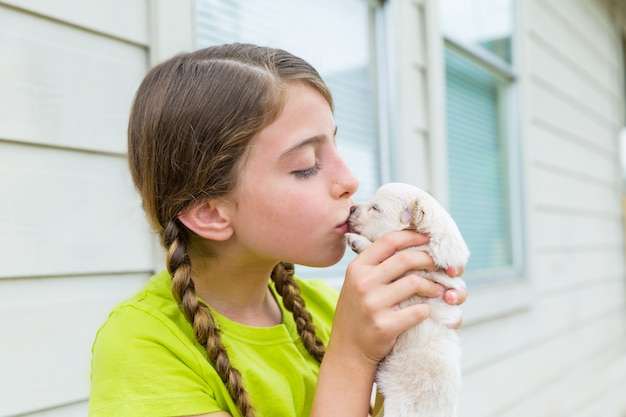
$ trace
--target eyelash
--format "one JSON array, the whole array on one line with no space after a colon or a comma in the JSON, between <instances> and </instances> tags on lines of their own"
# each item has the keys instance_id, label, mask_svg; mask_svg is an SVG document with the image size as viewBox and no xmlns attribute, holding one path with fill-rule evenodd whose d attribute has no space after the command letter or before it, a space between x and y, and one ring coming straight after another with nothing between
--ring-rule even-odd
<instances>
[{"instance_id":1,"label":"eyelash","mask_svg":"<svg viewBox=\"0 0 626 417\"><path fill-rule=\"evenodd\" d=\"M308 178L317 174L321 168L320 164L317 163L313 166L305 170L298 171L294 171L292 174L298 178L300 179L304 179Z\"/></svg>"}]
</instances>

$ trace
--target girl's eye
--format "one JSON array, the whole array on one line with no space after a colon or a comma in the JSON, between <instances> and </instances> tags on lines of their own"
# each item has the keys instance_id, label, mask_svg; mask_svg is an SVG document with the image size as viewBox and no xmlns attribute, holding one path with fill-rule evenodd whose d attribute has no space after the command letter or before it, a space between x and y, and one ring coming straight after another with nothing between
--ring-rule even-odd
<instances>
[{"instance_id":1,"label":"girl's eye","mask_svg":"<svg viewBox=\"0 0 626 417\"><path fill-rule=\"evenodd\" d=\"M295 171L291 173L298 178L305 179L309 177L313 176L317 174L321 168L321 166L317 163L315 163L315 165L305 170Z\"/></svg>"}]
</instances>

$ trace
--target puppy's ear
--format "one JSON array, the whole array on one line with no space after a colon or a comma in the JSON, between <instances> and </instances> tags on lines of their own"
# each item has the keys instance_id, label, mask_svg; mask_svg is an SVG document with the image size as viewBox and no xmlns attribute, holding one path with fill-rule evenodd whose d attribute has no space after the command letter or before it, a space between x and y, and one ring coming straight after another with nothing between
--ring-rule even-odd
<instances>
[{"instance_id":1,"label":"puppy's ear","mask_svg":"<svg viewBox=\"0 0 626 417\"><path fill-rule=\"evenodd\" d=\"M414 205L412 204L405 207L404 207L400 213L400 217L399 219L402 224L412 225L413 223L413 217Z\"/></svg>"},{"instance_id":2,"label":"puppy's ear","mask_svg":"<svg viewBox=\"0 0 626 417\"><path fill-rule=\"evenodd\" d=\"M400 215L400 222L405 226L405 230L410 230L417 231L417 226L418 228L419 221L416 217L416 213L419 213L419 205L417 201L414 201L405 207L404 207Z\"/></svg>"},{"instance_id":3,"label":"puppy's ear","mask_svg":"<svg viewBox=\"0 0 626 417\"><path fill-rule=\"evenodd\" d=\"M418 230L420 225L423 221L426 214L419 201L415 200L412 204L411 209L411 218L410 222L413 229Z\"/></svg>"}]
</instances>

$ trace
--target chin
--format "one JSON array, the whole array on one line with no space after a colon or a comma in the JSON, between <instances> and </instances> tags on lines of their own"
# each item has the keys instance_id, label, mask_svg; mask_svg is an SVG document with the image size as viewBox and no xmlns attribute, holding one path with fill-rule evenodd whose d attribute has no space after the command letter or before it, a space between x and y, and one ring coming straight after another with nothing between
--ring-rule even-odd
<instances>
[{"instance_id":1,"label":"chin","mask_svg":"<svg viewBox=\"0 0 626 417\"><path fill-rule=\"evenodd\" d=\"M330 267L336 264L342 259L344 255L346 250L346 246L343 240L339 245L330 252L328 248L324 248L324 250L316 251L311 251L308 253L314 253L321 254L322 252L326 252L327 256L321 258L312 259L309 257L303 259L299 262L297 261L294 263L298 264L311 267L318 268Z\"/></svg>"}]
</instances>

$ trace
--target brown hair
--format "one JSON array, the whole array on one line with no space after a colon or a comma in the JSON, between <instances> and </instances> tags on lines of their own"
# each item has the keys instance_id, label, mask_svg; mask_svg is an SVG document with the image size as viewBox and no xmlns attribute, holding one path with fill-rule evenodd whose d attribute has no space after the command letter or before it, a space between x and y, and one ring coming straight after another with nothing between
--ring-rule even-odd
<instances>
[{"instance_id":1,"label":"brown hair","mask_svg":"<svg viewBox=\"0 0 626 417\"><path fill-rule=\"evenodd\" d=\"M196 339L205 348L209 358L244 417L254 416L253 408L238 371L232 367L209 307L198 302L191 274L190 244L194 234L179 221L178 214L188 205L199 200L226 196L235 189L238 171L251 139L257 132L276 118L282 109L288 82L303 81L324 95L332 109L332 97L316 70L305 61L285 51L246 44L228 44L178 55L154 67L147 75L137 91L131 111L128 133L129 164L134 183L141 196L144 209L151 226L158 232L167 251L167 267L172 277L172 290L182 312L193 327ZM315 360L321 361L326 348L315 333L310 313L306 309L297 284L293 277L293 264L281 262L273 270L271 276L286 308L292 311L302 343Z\"/></svg>"}]
</instances>

